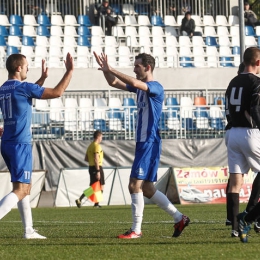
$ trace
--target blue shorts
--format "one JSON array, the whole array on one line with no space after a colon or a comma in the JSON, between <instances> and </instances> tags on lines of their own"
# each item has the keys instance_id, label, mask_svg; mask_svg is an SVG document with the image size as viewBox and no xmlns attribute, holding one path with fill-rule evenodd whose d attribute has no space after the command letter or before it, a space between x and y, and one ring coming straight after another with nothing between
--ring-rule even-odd
<instances>
[{"instance_id":1,"label":"blue shorts","mask_svg":"<svg viewBox=\"0 0 260 260\"><path fill-rule=\"evenodd\" d=\"M11 182L15 182L26 183L28 184L31 183L32 167L32 148L31 144L8 144L2 141L1 146L1 152L4 160L10 172L11 176Z\"/></svg>"},{"instance_id":2,"label":"blue shorts","mask_svg":"<svg viewBox=\"0 0 260 260\"><path fill-rule=\"evenodd\" d=\"M161 142L157 143L149 142L137 142L136 145L135 157L132 168L130 177L142 180L146 180L152 182L158 181L157 180L157 174L158 166L160 161L161 147Z\"/></svg>"}]
</instances>

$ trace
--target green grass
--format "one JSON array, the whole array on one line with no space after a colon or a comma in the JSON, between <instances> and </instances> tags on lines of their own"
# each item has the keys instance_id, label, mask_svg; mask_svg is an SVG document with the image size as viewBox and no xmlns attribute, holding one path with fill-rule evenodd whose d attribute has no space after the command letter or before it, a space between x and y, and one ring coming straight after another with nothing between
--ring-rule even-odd
<instances>
[{"instance_id":1,"label":"green grass","mask_svg":"<svg viewBox=\"0 0 260 260\"><path fill-rule=\"evenodd\" d=\"M173 230L171 219L166 213L155 206L146 206L144 213L144 222L142 227L143 235L142 239L126 240L120 240L115 237L131 227L131 211L129 206L112 206L95 209L89 207L77 208L41 208L33 209L34 225L39 231L39 233L47 236L48 240L25 240L21 238L23 232L18 210L12 210L0 223L0 260L44 259L48 260L57 259L118 259L202 259L258 259L260 236L252 231L247 244L241 243L238 238L230 238L230 228L224 226L225 218L225 205L198 205L177 205L180 211L188 215L191 219L191 223L179 238L171 238ZM241 210L246 206L241 205Z\"/></svg>"}]
</instances>

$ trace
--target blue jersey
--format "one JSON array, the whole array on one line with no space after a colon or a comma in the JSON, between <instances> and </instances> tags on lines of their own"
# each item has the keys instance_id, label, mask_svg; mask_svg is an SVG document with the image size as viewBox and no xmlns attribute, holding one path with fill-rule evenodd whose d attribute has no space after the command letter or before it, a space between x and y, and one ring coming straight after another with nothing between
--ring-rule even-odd
<instances>
[{"instance_id":1,"label":"blue jersey","mask_svg":"<svg viewBox=\"0 0 260 260\"><path fill-rule=\"evenodd\" d=\"M127 84L127 89L131 92L137 93L137 106L138 112L137 110L136 133L136 142L160 142L161 139L159 133L159 122L162 110L164 99L164 90L161 84L156 81L146 82L148 88L147 92L132 87Z\"/></svg>"},{"instance_id":2,"label":"blue jersey","mask_svg":"<svg viewBox=\"0 0 260 260\"><path fill-rule=\"evenodd\" d=\"M43 93L44 88L36 84L26 82L22 82L17 80L7 80L0 88L0 106L4 122L4 132L2 137L2 141L7 141L11 143L31 143L31 130L32 108L32 98L36 98L40 99Z\"/></svg>"}]
</instances>

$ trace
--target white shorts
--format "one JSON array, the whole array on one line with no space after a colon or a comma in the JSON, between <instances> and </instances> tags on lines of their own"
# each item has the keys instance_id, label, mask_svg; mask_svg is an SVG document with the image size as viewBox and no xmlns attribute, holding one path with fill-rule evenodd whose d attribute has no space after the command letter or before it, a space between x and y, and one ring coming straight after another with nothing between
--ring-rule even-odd
<instances>
[{"instance_id":1,"label":"white shorts","mask_svg":"<svg viewBox=\"0 0 260 260\"><path fill-rule=\"evenodd\" d=\"M228 132L228 138L226 138L227 145L228 159L229 173L247 173L250 168L255 172L260 172L260 133L259 129L244 128L232 127Z\"/></svg>"}]
</instances>

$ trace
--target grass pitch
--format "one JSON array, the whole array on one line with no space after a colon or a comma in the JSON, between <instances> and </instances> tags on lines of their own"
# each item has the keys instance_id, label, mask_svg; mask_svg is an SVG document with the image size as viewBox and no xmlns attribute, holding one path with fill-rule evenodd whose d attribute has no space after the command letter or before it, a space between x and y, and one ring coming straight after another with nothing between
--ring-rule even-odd
<instances>
[{"instance_id":1,"label":"grass pitch","mask_svg":"<svg viewBox=\"0 0 260 260\"><path fill-rule=\"evenodd\" d=\"M197 204L195 205L177 205L179 210L190 217L191 222L179 238L172 238L173 226L170 217L156 206L145 206L143 227L143 235L142 239L126 240L120 240L115 237L131 227L131 213L130 206L112 206L95 209L91 207L75 208L41 208L33 209L34 225L38 230L40 234L47 236L48 240L28 240L22 239L23 230L18 210L12 210L5 218L0 221L0 260L46 259L44 260L70 259L76 260L85 259L177 259L258 259L260 236L251 230L248 244L241 243L238 238L230 238L230 228L224 225L226 215L225 210L225 205L207 205ZM240 206L241 210L245 208L245 204Z\"/></svg>"}]
</instances>

